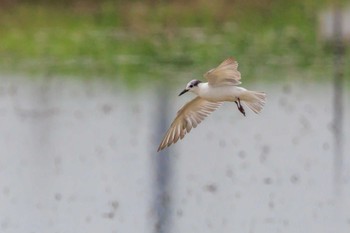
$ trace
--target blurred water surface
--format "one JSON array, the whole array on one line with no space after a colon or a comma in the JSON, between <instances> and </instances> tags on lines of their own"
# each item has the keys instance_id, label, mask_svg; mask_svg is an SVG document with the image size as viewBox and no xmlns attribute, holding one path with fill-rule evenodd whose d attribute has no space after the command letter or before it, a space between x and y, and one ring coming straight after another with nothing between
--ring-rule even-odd
<instances>
[{"instance_id":1,"label":"blurred water surface","mask_svg":"<svg viewBox=\"0 0 350 233\"><path fill-rule=\"evenodd\" d=\"M124 88L106 83L89 82L83 84L79 81L56 79L45 81L26 81L20 78L2 77L0 88L0 146L1 150L0 163L0 224L1 232L154 232L155 214L152 200L154 193L155 162L161 156L155 152L159 144L156 128L159 117L158 105L159 97L156 89L148 88L129 92ZM350 160L348 156L349 144L345 145L345 155L341 181L334 182L332 118L332 89L330 83L301 83L287 82L274 84L256 83L244 86L250 89L268 92L268 101L261 115L257 116L250 112L244 118L237 110L235 104L226 104L214 113L182 141L172 146L169 152L172 166L172 176L169 195L170 217L169 232L330 232L350 232ZM174 116L178 108L194 96L177 97L178 92L184 87L178 86L169 91L170 116ZM344 119L349 119L350 115L348 104L349 96L347 92ZM345 122L345 141L348 140L350 129L349 123Z\"/></svg>"}]
</instances>

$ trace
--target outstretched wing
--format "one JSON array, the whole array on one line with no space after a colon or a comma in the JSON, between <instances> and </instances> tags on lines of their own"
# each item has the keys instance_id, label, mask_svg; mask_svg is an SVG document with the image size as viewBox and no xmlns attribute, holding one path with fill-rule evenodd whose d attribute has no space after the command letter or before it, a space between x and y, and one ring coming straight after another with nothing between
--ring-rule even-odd
<instances>
[{"instance_id":1,"label":"outstretched wing","mask_svg":"<svg viewBox=\"0 0 350 233\"><path fill-rule=\"evenodd\" d=\"M162 141L159 146L158 151L159 151L167 147L181 139L185 136L185 134L190 132L192 128L194 128L223 103L221 102L211 102L206 100L199 97L197 97L192 100L184 105L177 113L177 115L170 127L166 133Z\"/></svg>"},{"instance_id":2,"label":"outstretched wing","mask_svg":"<svg viewBox=\"0 0 350 233\"><path fill-rule=\"evenodd\" d=\"M233 85L237 85L241 84L240 79L241 79L241 75L239 71L237 70L238 66L237 62L234 58L230 57L225 60L216 68L209 70L206 74L205 72L204 76L208 81L209 85L214 86Z\"/></svg>"}]
</instances>

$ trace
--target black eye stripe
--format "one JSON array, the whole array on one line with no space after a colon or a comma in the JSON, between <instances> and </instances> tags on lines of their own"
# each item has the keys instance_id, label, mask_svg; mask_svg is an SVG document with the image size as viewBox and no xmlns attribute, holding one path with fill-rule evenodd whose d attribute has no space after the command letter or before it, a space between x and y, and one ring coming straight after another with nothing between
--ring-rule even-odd
<instances>
[{"instance_id":1,"label":"black eye stripe","mask_svg":"<svg viewBox=\"0 0 350 233\"><path fill-rule=\"evenodd\" d=\"M198 86L199 82L200 83L202 82L198 80L192 80L189 84L189 88L194 88L192 87Z\"/></svg>"}]
</instances>

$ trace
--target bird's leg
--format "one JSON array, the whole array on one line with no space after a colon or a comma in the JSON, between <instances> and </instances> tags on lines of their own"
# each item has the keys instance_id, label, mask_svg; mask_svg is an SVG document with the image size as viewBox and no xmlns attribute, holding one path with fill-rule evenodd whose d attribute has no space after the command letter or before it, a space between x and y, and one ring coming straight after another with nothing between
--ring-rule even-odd
<instances>
[{"instance_id":1,"label":"bird's leg","mask_svg":"<svg viewBox=\"0 0 350 233\"><path fill-rule=\"evenodd\" d=\"M236 104L239 111L245 116L245 111L242 105L241 106L240 98L237 98L237 101L234 101Z\"/></svg>"}]
</instances>

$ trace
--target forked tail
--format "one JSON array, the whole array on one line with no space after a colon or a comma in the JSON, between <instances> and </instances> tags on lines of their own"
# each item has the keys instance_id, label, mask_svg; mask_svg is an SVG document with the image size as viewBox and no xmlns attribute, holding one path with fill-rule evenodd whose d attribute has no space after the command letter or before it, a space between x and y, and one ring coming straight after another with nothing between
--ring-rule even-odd
<instances>
[{"instance_id":1,"label":"forked tail","mask_svg":"<svg viewBox=\"0 0 350 233\"><path fill-rule=\"evenodd\" d=\"M266 99L266 95L264 92L248 91L244 91L240 96L240 100L244 102L244 104L257 114L260 113L264 106Z\"/></svg>"}]
</instances>

